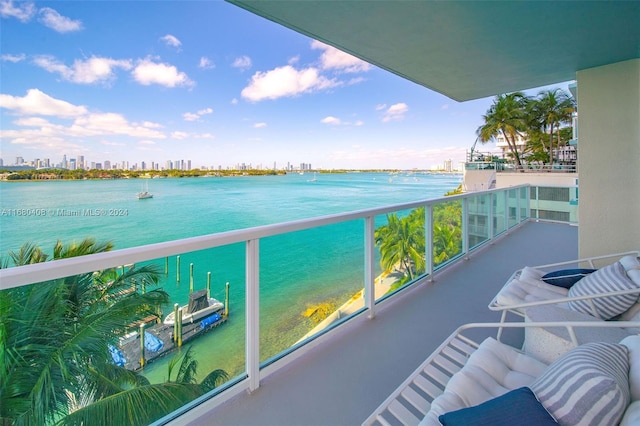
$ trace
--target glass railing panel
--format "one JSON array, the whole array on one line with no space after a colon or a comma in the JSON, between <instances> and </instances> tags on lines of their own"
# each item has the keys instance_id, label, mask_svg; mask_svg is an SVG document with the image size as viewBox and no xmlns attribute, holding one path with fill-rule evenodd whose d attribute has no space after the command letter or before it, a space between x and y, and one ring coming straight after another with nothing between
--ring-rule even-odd
<instances>
[{"instance_id":1,"label":"glass railing panel","mask_svg":"<svg viewBox=\"0 0 640 426\"><path fill-rule=\"evenodd\" d=\"M506 211L506 191L496 191L492 196L493 208L493 229L494 237L506 231L506 221L505 221L507 212Z\"/></svg>"},{"instance_id":2,"label":"glass railing panel","mask_svg":"<svg viewBox=\"0 0 640 426\"><path fill-rule=\"evenodd\" d=\"M518 189L508 189L507 192L507 204L508 226L509 229L517 225L518 223L518 212L519 206L518 199L517 194L518 196Z\"/></svg>"},{"instance_id":3,"label":"glass railing panel","mask_svg":"<svg viewBox=\"0 0 640 426\"><path fill-rule=\"evenodd\" d=\"M434 268L440 267L454 259L462 253L462 200L455 200L453 201L446 201L438 203L433 206L433 260Z\"/></svg>"},{"instance_id":4,"label":"glass railing panel","mask_svg":"<svg viewBox=\"0 0 640 426\"><path fill-rule=\"evenodd\" d=\"M235 283L242 280L243 258L237 271L228 261L239 254L230 246L231 252L223 256L221 249L213 249L176 256L131 264L111 267L0 291L0 317L2 325L3 367L0 371L0 384L13 390L3 398L0 416L10 424L19 416L21 421L34 424L49 424L61 419L76 424L92 424L95 419L113 419L114 424L122 424L122 407L140 424L149 424L244 373L244 313L234 311L237 302L242 304L242 287L233 290L238 300L231 299L231 322L226 314L226 283L221 276ZM207 271L215 271L217 279L211 280L210 295L222 303L209 303L207 292ZM171 318L175 302L184 316L181 322ZM87 252L100 251L99 244L85 246ZM26 263L26 258L37 261L43 259L28 255L17 263ZM72 257L72 250L61 257Z\"/></svg>"},{"instance_id":5,"label":"glass railing panel","mask_svg":"<svg viewBox=\"0 0 640 426\"><path fill-rule=\"evenodd\" d=\"M364 286L364 222L360 219L260 239L260 362L272 361L287 353L296 344L324 330L363 308L362 290Z\"/></svg>"},{"instance_id":6,"label":"glass railing panel","mask_svg":"<svg viewBox=\"0 0 640 426\"><path fill-rule=\"evenodd\" d=\"M525 221L529 219L529 201L528 194L529 196L529 191L527 187L520 187L519 190L519 198L520 220Z\"/></svg>"},{"instance_id":7,"label":"glass railing panel","mask_svg":"<svg viewBox=\"0 0 640 426\"><path fill-rule=\"evenodd\" d=\"M577 215L578 207L578 187L536 187L535 196L531 201L532 216L538 219L571 223L578 223Z\"/></svg>"},{"instance_id":8,"label":"glass railing panel","mask_svg":"<svg viewBox=\"0 0 640 426\"><path fill-rule=\"evenodd\" d=\"M376 217L374 237L375 241L376 264L375 285L376 300L405 286L425 274L426 269L425 228L425 207L420 207L414 209L399 211Z\"/></svg>"},{"instance_id":9,"label":"glass railing panel","mask_svg":"<svg viewBox=\"0 0 640 426\"><path fill-rule=\"evenodd\" d=\"M479 195L470 197L467 204L468 208L467 231L469 241L467 246L471 249L489 240L489 223L490 219L489 215L490 205L490 195L488 194Z\"/></svg>"}]
</instances>

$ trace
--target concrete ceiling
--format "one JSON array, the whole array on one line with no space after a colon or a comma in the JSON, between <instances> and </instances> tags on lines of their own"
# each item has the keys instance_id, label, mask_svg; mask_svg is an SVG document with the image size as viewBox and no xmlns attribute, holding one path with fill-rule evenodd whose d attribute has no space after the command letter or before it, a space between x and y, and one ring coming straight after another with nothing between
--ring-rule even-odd
<instances>
[{"instance_id":1,"label":"concrete ceiling","mask_svg":"<svg viewBox=\"0 0 640 426\"><path fill-rule=\"evenodd\" d=\"M231 3L313 38L324 42L389 71L459 101L474 99L576 79L576 71L640 57L640 1L476 1L358 1L226 0Z\"/></svg>"}]
</instances>

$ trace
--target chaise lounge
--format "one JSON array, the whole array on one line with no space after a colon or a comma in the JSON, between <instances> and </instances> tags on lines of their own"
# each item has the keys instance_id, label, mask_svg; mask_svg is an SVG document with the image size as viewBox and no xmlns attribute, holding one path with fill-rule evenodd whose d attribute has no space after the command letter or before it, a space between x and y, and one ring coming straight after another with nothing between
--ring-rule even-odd
<instances>
[{"instance_id":1,"label":"chaise lounge","mask_svg":"<svg viewBox=\"0 0 640 426\"><path fill-rule=\"evenodd\" d=\"M557 307L555 317L545 320L587 320L592 319L633 321L640 320L640 252L634 251L533 267L526 267L515 272L490 303L489 309L503 313L500 321L504 322L509 312L522 317L534 315L538 307L552 305ZM546 309L544 314L548 315L552 310Z\"/></svg>"},{"instance_id":2,"label":"chaise lounge","mask_svg":"<svg viewBox=\"0 0 640 426\"><path fill-rule=\"evenodd\" d=\"M586 322L570 322L471 324L460 327L377 408L363 425L464 425L499 424L539 425L550 424L573 425L618 425L627 426L640 423L640 336L628 333L628 328L640 326L638 322L621 322L590 321ZM549 361L491 337L486 338L480 343L470 336L487 329L536 329L550 327L563 328L571 338L571 349ZM597 342L580 340L577 329L587 329L600 331Z\"/></svg>"}]
</instances>

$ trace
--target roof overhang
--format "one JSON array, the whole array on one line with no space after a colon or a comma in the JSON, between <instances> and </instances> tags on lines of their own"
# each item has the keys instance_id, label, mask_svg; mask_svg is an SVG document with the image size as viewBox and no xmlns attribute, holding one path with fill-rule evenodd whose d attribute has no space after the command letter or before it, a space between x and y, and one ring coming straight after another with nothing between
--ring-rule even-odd
<instances>
[{"instance_id":1,"label":"roof overhang","mask_svg":"<svg viewBox=\"0 0 640 426\"><path fill-rule=\"evenodd\" d=\"M474 99L517 90L523 90L575 79L577 71L640 57L640 2L542 1L487 2L483 1L356 1L226 0L258 15L333 46L384 69L459 101Z\"/></svg>"}]
</instances>

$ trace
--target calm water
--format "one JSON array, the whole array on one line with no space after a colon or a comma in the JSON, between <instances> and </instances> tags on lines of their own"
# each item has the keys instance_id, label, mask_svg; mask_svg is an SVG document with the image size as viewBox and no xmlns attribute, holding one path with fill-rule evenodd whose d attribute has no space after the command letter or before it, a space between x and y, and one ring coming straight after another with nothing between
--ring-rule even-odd
<instances>
[{"instance_id":1,"label":"calm water","mask_svg":"<svg viewBox=\"0 0 640 426\"><path fill-rule=\"evenodd\" d=\"M231 230L438 197L461 184L461 175L400 174L396 176L380 173L319 174L315 177L307 173L282 176L96 181L0 182L0 251L17 250L25 241L34 241L49 253L58 239L68 242L92 236L99 240L113 240L117 249ZM292 345L315 325L301 314L308 308L327 301L340 305L363 286L362 220L263 240L260 244L261 256L260 296L261 312L261 358L265 359ZM213 297L224 300L224 284L229 281L231 290L230 318L227 324L199 339L194 348L202 374L219 367L235 375L244 370L244 245L233 246L180 255L180 283L176 279L176 258L169 259L169 271L160 284L172 295L172 303L187 303L189 290L189 265L193 264L195 290L203 289L210 271ZM166 360L150 364L145 371L152 380L162 380L166 375ZM69 216L84 209L118 211L124 216ZM137 200L135 196L145 182L154 199ZM35 209L41 216L18 216L16 209ZM164 270L164 258L155 262Z\"/></svg>"}]
</instances>

